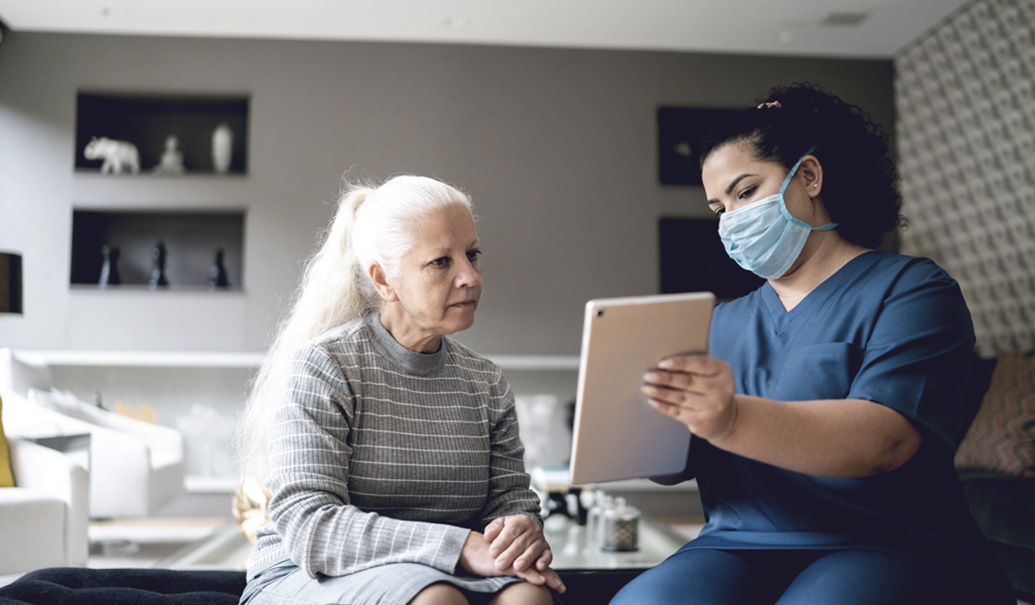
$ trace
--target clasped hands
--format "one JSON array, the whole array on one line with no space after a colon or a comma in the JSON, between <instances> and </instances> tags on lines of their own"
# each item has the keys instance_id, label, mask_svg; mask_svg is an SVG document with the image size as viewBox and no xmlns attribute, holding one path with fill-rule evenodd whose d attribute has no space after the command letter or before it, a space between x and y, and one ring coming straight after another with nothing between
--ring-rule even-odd
<instances>
[{"instance_id":1,"label":"clasped hands","mask_svg":"<svg viewBox=\"0 0 1035 605\"><path fill-rule=\"evenodd\" d=\"M548 567L552 561L552 553L540 526L528 516L520 514L496 518L485 527L484 534L471 530L460 556L459 566L472 573L484 577L506 575L515 576L538 586L545 585L559 593L564 593L565 587L556 572Z\"/></svg>"},{"instance_id":2,"label":"clasped hands","mask_svg":"<svg viewBox=\"0 0 1035 605\"><path fill-rule=\"evenodd\" d=\"M738 409L735 397L735 382L731 366L723 361L705 354L682 354L664 358L658 363L658 367L647 371L644 375L644 383L641 388L651 406L660 412L676 419L686 425L693 434L716 444L732 434L736 426L738 415Z\"/></svg>"}]
</instances>

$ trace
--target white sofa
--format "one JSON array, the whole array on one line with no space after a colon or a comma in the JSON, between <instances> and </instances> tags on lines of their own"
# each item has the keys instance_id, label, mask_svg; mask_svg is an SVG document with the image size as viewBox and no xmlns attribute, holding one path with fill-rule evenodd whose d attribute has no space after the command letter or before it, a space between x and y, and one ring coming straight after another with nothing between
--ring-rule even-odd
<instances>
[{"instance_id":1,"label":"white sofa","mask_svg":"<svg viewBox=\"0 0 1035 605\"><path fill-rule=\"evenodd\" d=\"M73 394L56 390L45 391L30 388L29 400L33 403L94 426L91 433L112 441L91 447L91 456L105 456L91 463L91 517L117 517L150 516L162 506L185 493L186 452L184 437L175 429L126 417L78 400Z\"/></svg>"},{"instance_id":2,"label":"white sofa","mask_svg":"<svg viewBox=\"0 0 1035 605\"><path fill-rule=\"evenodd\" d=\"M88 520L89 475L87 470L74 458L52 449L15 438L9 438L8 442L12 471L16 487L0 488L0 533L6 546L0 549L0 575L16 574L46 567L86 565L89 551Z\"/></svg>"},{"instance_id":3,"label":"white sofa","mask_svg":"<svg viewBox=\"0 0 1035 605\"><path fill-rule=\"evenodd\" d=\"M110 518L149 516L185 492L186 451L184 437L175 429L125 417L78 400L73 394L52 389L48 367L21 358L10 349L0 349L0 385L5 403L4 419L8 434L30 438L62 434L89 433L91 437L89 461L90 478L89 513L90 518Z\"/></svg>"}]
</instances>

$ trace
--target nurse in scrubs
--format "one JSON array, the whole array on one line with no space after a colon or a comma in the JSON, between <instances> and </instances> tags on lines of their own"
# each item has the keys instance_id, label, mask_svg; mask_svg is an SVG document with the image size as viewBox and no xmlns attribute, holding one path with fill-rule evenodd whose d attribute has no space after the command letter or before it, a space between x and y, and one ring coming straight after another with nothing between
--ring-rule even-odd
<instances>
[{"instance_id":1,"label":"nurse in scrubs","mask_svg":"<svg viewBox=\"0 0 1035 605\"><path fill-rule=\"evenodd\" d=\"M709 205L719 216L718 230L728 254L744 268L768 280L756 292L716 306L708 354L672 356L645 372L643 389L654 409L685 424L694 436L685 473L664 482L696 478L707 523L697 539L622 589L613 605L682 603L705 604L1013 604L1006 580L971 515L953 467L953 454L975 411L963 399L974 337L969 313L957 283L931 260L878 251L890 232L904 224L886 137L862 110L810 84L773 89L761 105L737 112L719 126L702 151L702 177Z\"/></svg>"}]
</instances>

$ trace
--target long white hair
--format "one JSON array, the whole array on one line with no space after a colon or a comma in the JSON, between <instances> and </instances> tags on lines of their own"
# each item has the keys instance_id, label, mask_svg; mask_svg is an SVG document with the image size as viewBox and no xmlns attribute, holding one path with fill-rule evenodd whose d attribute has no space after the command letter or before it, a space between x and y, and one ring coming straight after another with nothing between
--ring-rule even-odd
<instances>
[{"instance_id":1,"label":"long white hair","mask_svg":"<svg viewBox=\"0 0 1035 605\"><path fill-rule=\"evenodd\" d=\"M368 268L376 263L389 278L398 275L400 259L414 246L414 232L422 216L456 204L471 210L471 201L468 195L449 185L428 177L404 175L391 178L379 186L347 183L339 200L335 214L317 250L308 260L289 312L279 325L275 338L264 358L252 387L235 442L244 481L255 480L263 483L269 471L267 455L267 430L275 403L282 395L290 358L301 346L327 331L379 308L380 300L369 277Z\"/></svg>"}]
</instances>

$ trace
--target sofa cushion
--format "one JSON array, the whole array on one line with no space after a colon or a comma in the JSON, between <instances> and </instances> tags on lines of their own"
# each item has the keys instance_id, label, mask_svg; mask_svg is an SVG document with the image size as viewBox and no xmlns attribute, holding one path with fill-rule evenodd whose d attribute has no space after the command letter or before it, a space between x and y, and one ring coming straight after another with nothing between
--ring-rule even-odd
<instances>
[{"instance_id":1,"label":"sofa cushion","mask_svg":"<svg viewBox=\"0 0 1035 605\"><path fill-rule=\"evenodd\" d=\"M2 398L0 398L0 488L9 487L13 487L14 483L11 469L8 444L4 431L2 419L3 405Z\"/></svg>"},{"instance_id":2,"label":"sofa cushion","mask_svg":"<svg viewBox=\"0 0 1035 605\"><path fill-rule=\"evenodd\" d=\"M0 605L28 604L53 605L237 605L246 583L244 571L189 571L158 569L95 569L72 567L53 567L30 572L7 586L0 588Z\"/></svg>"},{"instance_id":3,"label":"sofa cushion","mask_svg":"<svg viewBox=\"0 0 1035 605\"><path fill-rule=\"evenodd\" d=\"M1006 354L1000 356L991 377L990 384L975 418L956 452L955 465L960 470L989 472L1022 477L1035 477L1035 354Z\"/></svg>"}]
</instances>

